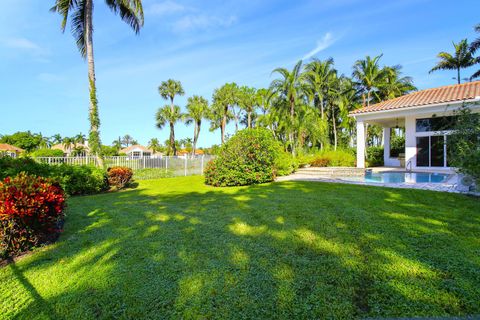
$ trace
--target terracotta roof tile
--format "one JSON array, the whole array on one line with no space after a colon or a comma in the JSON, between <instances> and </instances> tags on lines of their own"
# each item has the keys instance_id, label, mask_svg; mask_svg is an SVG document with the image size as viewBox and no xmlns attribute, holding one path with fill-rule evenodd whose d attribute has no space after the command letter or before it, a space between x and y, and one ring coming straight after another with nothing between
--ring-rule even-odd
<instances>
[{"instance_id":1,"label":"terracotta roof tile","mask_svg":"<svg viewBox=\"0 0 480 320\"><path fill-rule=\"evenodd\" d=\"M0 143L0 151L10 151L23 152L24 150L18 147L8 144Z\"/></svg>"},{"instance_id":2,"label":"terracotta roof tile","mask_svg":"<svg viewBox=\"0 0 480 320\"><path fill-rule=\"evenodd\" d=\"M379 111L391 110L404 108L424 106L434 104L454 102L460 102L466 100L471 100L480 97L480 81L471 82L428 89L411 93L400 97L388 100L366 107L355 110L350 113L352 115L360 114Z\"/></svg>"}]
</instances>

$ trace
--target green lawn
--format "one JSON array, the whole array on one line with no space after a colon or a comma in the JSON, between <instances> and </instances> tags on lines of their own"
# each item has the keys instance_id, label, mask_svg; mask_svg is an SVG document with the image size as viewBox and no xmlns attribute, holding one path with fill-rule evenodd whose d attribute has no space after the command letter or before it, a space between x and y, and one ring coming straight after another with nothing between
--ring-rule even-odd
<instances>
[{"instance_id":1,"label":"green lawn","mask_svg":"<svg viewBox=\"0 0 480 320\"><path fill-rule=\"evenodd\" d=\"M286 182L239 188L214 188L203 185L201 176L142 181L137 188L121 192L70 199L65 231L58 242L0 270L0 318L43 319L102 319L229 318L258 319L399 317L480 314L480 200L460 195L424 191L309 182Z\"/></svg>"}]
</instances>

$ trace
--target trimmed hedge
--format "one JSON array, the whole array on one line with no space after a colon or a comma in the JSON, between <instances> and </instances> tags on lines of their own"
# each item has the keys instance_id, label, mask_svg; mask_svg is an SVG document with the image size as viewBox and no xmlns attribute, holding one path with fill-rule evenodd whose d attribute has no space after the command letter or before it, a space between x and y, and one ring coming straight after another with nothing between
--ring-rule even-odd
<instances>
[{"instance_id":1,"label":"trimmed hedge","mask_svg":"<svg viewBox=\"0 0 480 320\"><path fill-rule=\"evenodd\" d=\"M269 182L274 180L276 171L275 167L275 163L278 158L279 148L271 133L266 129L260 128L240 130L221 147L218 157L208 163L204 171L206 184L214 186L233 186L248 185Z\"/></svg>"},{"instance_id":2,"label":"trimmed hedge","mask_svg":"<svg viewBox=\"0 0 480 320\"><path fill-rule=\"evenodd\" d=\"M105 170L90 166L75 166L63 164L61 165L51 165L39 163L30 158L21 158L15 159L8 157L0 157L0 179L17 176L20 172L24 172L28 174L50 178L59 184L68 195L78 195L93 194L108 190L109 186Z\"/></svg>"}]
</instances>

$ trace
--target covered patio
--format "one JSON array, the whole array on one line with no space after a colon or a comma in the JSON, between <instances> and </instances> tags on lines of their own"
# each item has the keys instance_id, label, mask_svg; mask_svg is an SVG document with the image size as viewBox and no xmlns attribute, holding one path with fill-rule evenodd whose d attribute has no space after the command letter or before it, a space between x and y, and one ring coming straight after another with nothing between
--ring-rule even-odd
<instances>
[{"instance_id":1,"label":"covered patio","mask_svg":"<svg viewBox=\"0 0 480 320\"><path fill-rule=\"evenodd\" d=\"M410 171L414 170L419 171L452 171L448 161L448 137L451 133L455 119L455 111L465 105L475 112L480 112L480 81L429 89L411 93L401 97L389 100L353 111L350 115L356 119L357 123L357 168L366 168L365 156L366 152L366 134L368 125L377 125L383 128L384 165L389 167L404 168ZM391 129L405 127L405 145L404 156L391 157Z\"/></svg>"}]
</instances>

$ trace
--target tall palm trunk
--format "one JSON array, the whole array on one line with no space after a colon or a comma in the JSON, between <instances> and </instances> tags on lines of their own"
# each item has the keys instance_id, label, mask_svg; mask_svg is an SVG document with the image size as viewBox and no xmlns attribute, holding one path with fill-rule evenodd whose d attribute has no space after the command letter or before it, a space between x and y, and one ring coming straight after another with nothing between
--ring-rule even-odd
<instances>
[{"instance_id":1,"label":"tall palm trunk","mask_svg":"<svg viewBox=\"0 0 480 320\"><path fill-rule=\"evenodd\" d=\"M90 94L89 117L90 122L89 143L91 151L96 155L98 164L99 166L103 167L104 163L101 154L101 143L99 133L99 128L100 124L98 112L98 103L96 93L96 86L93 44L93 21L92 17L93 11L93 0L86 0L85 17L86 21L85 22L86 53L88 65L89 90Z\"/></svg>"},{"instance_id":2,"label":"tall palm trunk","mask_svg":"<svg viewBox=\"0 0 480 320\"><path fill-rule=\"evenodd\" d=\"M324 117L324 104L323 95L320 99L321 118L321 119L323 123ZM320 150L323 150L324 146L324 145L323 141L320 141ZM323 137L322 138L323 140Z\"/></svg>"},{"instance_id":3,"label":"tall palm trunk","mask_svg":"<svg viewBox=\"0 0 480 320\"><path fill-rule=\"evenodd\" d=\"M294 101L291 100L290 103L290 115L291 125L292 127L289 134L289 140L290 142L292 155L295 156L295 152L294 137Z\"/></svg>"},{"instance_id":4,"label":"tall palm trunk","mask_svg":"<svg viewBox=\"0 0 480 320\"><path fill-rule=\"evenodd\" d=\"M196 152L196 146L198 139L200 131L201 122L199 121L195 121L194 136L193 142L192 155L195 156Z\"/></svg>"},{"instance_id":5,"label":"tall palm trunk","mask_svg":"<svg viewBox=\"0 0 480 320\"><path fill-rule=\"evenodd\" d=\"M457 67L457 79L459 85L461 83L460 76L460 67Z\"/></svg>"},{"instance_id":6,"label":"tall palm trunk","mask_svg":"<svg viewBox=\"0 0 480 320\"><path fill-rule=\"evenodd\" d=\"M337 133L336 126L335 111L333 103L332 105L332 121L333 127L334 145L334 150L337 150Z\"/></svg>"},{"instance_id":7,"label":"tall palm trunk","mask_svg":"<svg viewBox=\"0 0 480 320\"><path fill-rule=\"evenodd\" d=\"M247 112L247 124L248 128L252 128L251 119L251 112L249 112L251 111Z\"/></svg>"},{"instance_id":8,"label":"tall palm trunk","mask_svg":"<svg viewBox=\"0 0 480 320\"><path fill-rule=\"evenodd\" d=\"M170 122L170 144L172 149L173 155L174 156L178 155L177 154L177 152L175 142L174 123L172 122ZM172 96L170 99L171 105L170 103L171 114L173 115L175 111L174 106L174 99Z\"/></svg>"},{"instance_id":9,"label":"tall palm trunk","mask_svg":"<svg viewBox=\"0 0 480 320\"><path fill-rule=\"evenodd\" d=\"M225 131L227 120L228 106L226 106L224 110L224 112L221 124L221 143L224 144L225 140Z\"/></svg>"},{"instance_id":10,"label":"tall palm trunk","mask_svg":"<svg viewBox=\"0 0 480 320\"><path fill-rule=\"evenodd\" d=\"M170 122L170 145L172 149L173 156L175 156L177 155L175 143L175 139L174 124L173 122Z\"/></svg>"}]
</instances>

